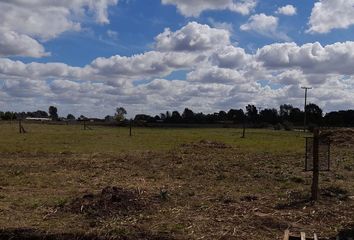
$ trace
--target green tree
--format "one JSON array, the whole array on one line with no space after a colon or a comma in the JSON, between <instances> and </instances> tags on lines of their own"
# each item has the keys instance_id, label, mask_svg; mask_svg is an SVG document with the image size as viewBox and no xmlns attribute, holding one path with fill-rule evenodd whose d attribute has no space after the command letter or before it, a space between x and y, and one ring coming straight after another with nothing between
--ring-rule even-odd
<instances>
[{"instance_id":1,"label":"green tree","mask_svg":"<svg viewBox=\"0 0 354 240\"><path fill-rule=\"evenodd\" d=\"M68 120L75 120L75 116L72 114L68 114L67 117Z\"/></svg>"},{"instance_id":2,"label":"green tree","mask_svg":"<svg viewBox=\"0 0 354 240\"><path fill-rule=\"evenodd\" d=\"M123 107L119 107L116 109L115 118L118 122L124 121L125 120L125 116L127 113L127 112Z\"/></svg>"},{"instance_id":3,"label":"green tree","mask_svg":"<svg viewBox=\"0 0 354 240\"><path fill-rule=\"evenodd\" d=\"M58 117L57 108L53 106L50 106L49 109L49 115L52 119L53 120L58 120Z\"/></svg>"},{"instance_id":4,"label":"green tree","mask_svg":"<svg viewBox=\"0 0 354 240\"><path fill-rule=\"evenodd\" d=\"M310 124L321 124L322 122L323 112L321 108L318 105L311 103L306 106L306 112L309 125Z\"/></svg>"}]
</instances>

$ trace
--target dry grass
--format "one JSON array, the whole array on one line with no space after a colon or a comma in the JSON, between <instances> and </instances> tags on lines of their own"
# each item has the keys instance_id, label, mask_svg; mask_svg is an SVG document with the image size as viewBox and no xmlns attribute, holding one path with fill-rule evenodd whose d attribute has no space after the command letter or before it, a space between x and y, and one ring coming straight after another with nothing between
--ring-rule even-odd
<instances>
[{"instance_id":1,"label":"dry grass","mask_svg":"<svg viewBox=\"0 0 354 240\"><path fill-rule=\"evenodd\" d=\"M48 143L50 151L28 151L28 145L22 150L5 146L6 139L2 139L0 148L5 150L0 155L0 225L2 229L12 229L25 228L55 234L84 234L120 239L280 239L284 230L288 228L294 231L303 230L309 233L315 232L324 237L333 237L338 232L353 224L354 202L349 197L354 194L353 152L336 149L333 153L334 161L333 172L321 174L322 199L319 203L313 204L307 201L311 179L311 174L303 172L302 136L296 133L264 131L253 131L245 141L233 136L238 130L222 129L161 130L139 129L131 140L126 136L125 141L141 142L135 150L105 152L107 147L100 151L83 153L89 145L82 146L78 144L69 152L61 152L62 143ZM108 186L115 186L138 195L137 201L142 198L142 207L125 212L115 208L111 215L106 211L102 214L88 214L84 211L66 211L72 203L86 195L96 195ZM158 147L145 150L151 145L135 138L142 136L153 135L155 131L166 138L157 140L169 147L163 148ZM99 129L86 134L90 134L84 142L97 138L94 134L103 133L115 135L124 129L110 129L115 134L109 133L109 129ZM59 135L57 126L50 126L48 136ZM288 143L279 142L279 150L273 143L280 140L288 139ZM261 150L252 150L259 144ZM201 137L207 141L200 142ZM36 143L34 148L42 144ZM105 198L104 203L111 200ZM25 137L30 139L32 134Z\"/></svg>"}]
</instances>

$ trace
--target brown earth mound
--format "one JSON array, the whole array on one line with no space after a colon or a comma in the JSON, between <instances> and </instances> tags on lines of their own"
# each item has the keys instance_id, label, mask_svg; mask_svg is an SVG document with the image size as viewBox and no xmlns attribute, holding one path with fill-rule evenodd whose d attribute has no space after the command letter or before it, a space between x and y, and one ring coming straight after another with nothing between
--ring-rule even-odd
<instances>
[{"instance_id":1,"label":"brown earth mound","mask_svg":"<svg viewBox=\"0 0 354 240\"><path fill-rule=\"evenodd\" d=\"M100 193L96 194L87 194L82 197L74 199L73 201L63 207L64 211L68 211L74 213L79 213L86 214L90 216L104 217L108 216L117 215L127 215L135 213L140 211L144 209L148 206L148 200L146 199L140 194L138 192L117 187L105 187Z\"/></svg>"},{"instance_id":2,"label":"brown earth mound","mask_svg":"<svg viewBox=\"0 0 354 240\"><path fill-rule=\"evenodd\" d=\"M200 148L206 148L219 149L223 149L230 148L232 147L222 142L213 141L207 140L202 140L200 141L195 143L185 144L180 145L183 147Z\"/></svg>"},{"instance_id":3,"label":"brown earth mound","mask_svg":"<svg viewBox=\"0 0 354 240\"><path fill-rule=\"evenodd\" d=\"M321 132L321 136L325 139L331 140L330 141L333 146L346 147L350 147L354 146L354 129L349 129L345 128L347 129L339 129L329 130L325 130Z\"/></svg>"}]
</instances>

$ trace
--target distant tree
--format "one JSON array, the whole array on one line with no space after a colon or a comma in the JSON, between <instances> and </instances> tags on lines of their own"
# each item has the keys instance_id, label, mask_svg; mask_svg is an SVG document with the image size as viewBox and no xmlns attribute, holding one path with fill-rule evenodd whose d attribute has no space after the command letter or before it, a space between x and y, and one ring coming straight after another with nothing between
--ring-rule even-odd
<instances>
[{"instance_id":1,"label":"distant tree","mask_svg":"<svg viewBox=\"0 0 354 240\"><path fill-rule=\"evenodd\" d=\"M114 120L114 116L106 115L108 116L105 116L104 120L107 122L113 122Z\"/></svg>"},{"instance_id":2,"label":"distant tree","mask_svg":"<svg viewBox=\"0 0 354 240\"><path fill-rule=\"evenodd\" d=\"M210 116L212 115L207 115L207 116L201 112L199 113L194 114L193 120L192 121L199 124L203 124L213 122L215 121L216 123L216 118L212 117L211 119Z\"/></svg>"},{"instance_id":3,"label":"distant tree","mask_svg":"<svg viewBox=\"0 0 354 240\"><path fill-rule=\"evenodd\" d=\"M49 116L54 120L58 120L58 117L57 108L53 106L50 106L49 109Z\"/></svg>"},{"instance_id":4,"label":"distant tree","mask_svg":"<svg viewBox=\"0 0 354 240\"><path fill-rule=\"evenodd\" d=\"M166 115L164 113L160 113L160 120L165 121L166 119Z\"/></svg>"},{"instance_id":5,"label":"distant tree","mask_svg":"<svg viewBox=\"0 0 354 240\"><path fill-rule=\"evenodd\" d=\"M9 116L11 116L11 119L25 119L27 117L31 117L31 115L27 115L30 113L20 112L16 113L12 112L8 112Z\"/></svg>"},{"instance_id":6,"label":"distant tree","mask_svg":"<svg viewBox=\"0 0 354 240\"><path fill-rule=\"evenodd\" d=\"M289 117L291 113L292 109L293 111L293 106L289 104L282 104L281 106L280 104L280 109L279 114L282 121L289 121Z\"/></svg>"},{"instance_id":7,"label":"distant tree","mask_svg":"<svg viewBox=\"0 0 354 240\"><path fill-rule=\"evenodd\" d=\"M135 122L155 122L155 120L152 116L144 114L137 114L134 119Z\"/></svg>"},{"instance_id":8,"label":"distant tree","mask_svg":"<svg viewBox=\"0 0 354 240\"><path fill-rule=\"evenodd\" d=\"M256 107L257 106L251 105L250 104L246 106L247 118L248 116L249 121L253 122L253 123L257 121L258 115L258 111Z\"/></svg>"},{"instance_id":9,"label":"distant tree","mask_svg":"<svg viewBox=\"0 0 354 240\"><path fill-rule=\"evenodd\" d=\"M120 107L116 109L115 118L118 122L120 122L124 120L125 118L126 113L127 115L127 111L122 107Z\"/></svg>"},{"instance_id":10,"label":"distant tree","mask_svg":"<svg viewBox=\"0 0 354 240\"><path fill-rule=\"evenodd\" d=\"M75 120L76 119L74 115L72 114L68 114L67 117L68 120Z\"/></svg>"},{"instance_id":11,"label":"distant tree","mask_svg":"<svg viewBox=\"0 0 354 240\"><path fill-rule=\"evenodd\" d=\"M224 111L219 111L218 115L217 113L218 121L224 121L228 120L227 115L228 114Z\"/></svg>"},{"instance_id":12,"label":"distant tree","mask_svg":"<svg viewBox=\"0 0 354 240\"><path fill-rule=\"evenodd\" d=\"M189 122L189 123L194 121L195 119L194 120L195 115L193 111L187 108L185 108L183 114L182 112L182 117L185 122Z\"/></svg>"},{"instance_id":13,"label":"distant tree","mask_svg":"<svg viewBox=\"0 0 354 240\"><path fill-rule=\"evenodd\" d=\"M340 110L342 111L337 111L331 112L326 114L324 118L326 125L330 126L347 127L353 127L354 125L354 110Z\"/></svg>"},{"instance_id":14,"label":"distant tree","mask_svg":"<svg viewBox=\"0 0 354 240\"><path fill-rule=\"evenodd\" d=\"M180 123L182 120L182 118L179 112L177 111L173 111L171 117L171 122L176 123Z\"/></svg>"},{"instance_id":15,"label":"distant tree","mask_svg":"<svg viewBox=\"0 0 354 240\"><path fill-rule=\"evenodd\" d=\"M171 117L171 113L168 111L166 111L166 116L165 114L166 117L167 122Z\"/></svg>"},{"instance_id":16,"label":"distant tree","mask_svg":"<svg viewBox=\"0 0 354 240\"><path fill-rule=\"evenodd\" d=\"M243 110L241 109L238 110L234 109L230 109L227 114L227 116L228 120L232 121L236 123L242 123L244 119L245 115Z\"/></svg>"},{"instance_id":17,"label":"distant tree","mask_svg":"<svg viewBox=\"0 0 354 240\"><path fill-rule=\"evenodd\" d=\"M288 117L288 121L291 122L296 125L300 125L303 124L304 114L305 113L298 108L292 108L290 112L290 115Z\"/></svg>"},{"instance_id":18,"label":"distant tree","mask_svg":"<svg viewBox=\"0 0 354 240\"><path fill-rule=\"evenodd\" d=\"M83 121L83 120L87 120L89 119L85 116L83 115L79 115L81 116L77 119Z\"/></svg>"},{"instance_id":19,"label":"distant tree","mask_svg":"<svg viewBox=\"0 0 354 240\"><path fill-rule=\"evenodd\" d=\"M272 108L274 109L265 109L261 111L260 112L260 119L261 121L266 123L273 124L273 125L277 123L278 123L279 118L277 109Z\"/></svg>"},{"instance_id":20,"label":"distant tree","mask_svg":"<svg viewBox=\"0 0 354 240\"><path fill-rule=\"evenodd\" d=\"M8 112L3 113L3 115L2 119L7 121L12 120L18 119L17 118L16 113L7 111Z\"/></svg>"},{"instance_id":21,"label":"distant tree","mask_svg":"<svg viewBox=\"0 0 354 240\"><path fill-rule=\"evenodd\" d=\"M310 124L321 124L322 122L323 112L321 108L318 105L311 103L306 106L306 112L309 125Z\"/></svg>"}]
</instances>

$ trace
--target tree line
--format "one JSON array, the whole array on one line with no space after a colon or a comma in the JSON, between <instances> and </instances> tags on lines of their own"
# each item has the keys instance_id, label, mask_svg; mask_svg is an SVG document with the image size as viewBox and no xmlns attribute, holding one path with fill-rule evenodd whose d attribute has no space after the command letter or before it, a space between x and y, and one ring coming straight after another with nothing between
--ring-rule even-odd
<instances>
[{"instance_id":1,"label":"tree line","mask_svg":"<svg viewBox=\"0 0 354 240\"><path fill-rule=\"evenodd\" d=\"M263 127L267 125L275 125L279 124L294 125L301 126L304 122L304 111L289 104L280 105L279 110L272 108L259 109L254 105L250 104L245 107L245 111L242 109L231 109L227 111L221 111L209 114L197 113L186 107L181 114L177 111L162 113L153 117L145 114L139 114L135 116L134 121L144 121L152 123L154 122L173 123L204 124L223 123L227 122L237 124L245 124L257 127ZM308 104L306 108L308 123L319 125L323 124L324 122L323 112L321 108L314 104Z\"/></svg>"},{"instance_id":2,"label":"tree line","mask_svg":"<svg viewBox=\"0 0 354 240\"><path fill-rule=\"evenodd\" d=\"M280 105L279 109L271 108L260 109L254 105L250 104L243 109L231 109L227 111L223 111L207 114L200 112L196 112L186 107L183 112L173 111L169 111L153 116L145 114L138 114L132 119L136 122L153 123L180 124L210 124L221 123L244 124L253 127L264 127L269 126L289 128L293 126L302 126L304 123L304 111L289 104ZM315 104L311 103L306 106L307 125L322 126L329 126L350 127L354 127L354 110L345 110L335 111L324 114L322 109ZM50 105L48 112L41 110L33 112L4 112L0 111L0 120L12 120L29 118L50 118L55 121L62 120L76 120L74 114L69 114L64 118L60 118L56 107ZM115 121L119 122L126 121L125 116L128 112L122 107L118 107L114 116L107 116L101 120L110 121ZM77 120L89 119L82 115Z\"/></svg>"}]
</instances>

